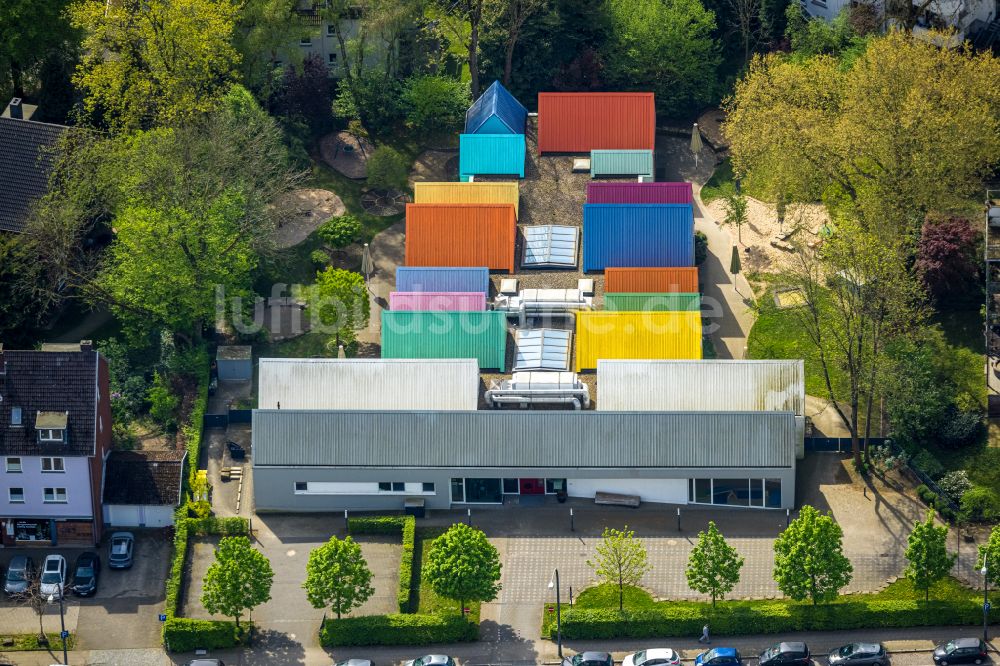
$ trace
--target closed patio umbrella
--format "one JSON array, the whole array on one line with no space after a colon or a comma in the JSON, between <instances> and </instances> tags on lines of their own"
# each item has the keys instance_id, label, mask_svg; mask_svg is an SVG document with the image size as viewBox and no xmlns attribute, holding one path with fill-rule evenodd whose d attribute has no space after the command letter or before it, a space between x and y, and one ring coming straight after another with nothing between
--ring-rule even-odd
<instances>
[{"instance_id":1,"label":"closed patio umbrella","mask_svg":"<svg viewBox=\"0 0 1000 666\"><path fill-rule=\"evenodd\" d=\"M374 270L374 266L368 242L363 245L363 251L361 263L361 270L365 277L366 285L369 280L371 274Z\"/></svg>"},{"instance_id":2,"label":"closed patio umbrella","mask_svg":"<svg viewBox=\"0 0 1000 666\"><path fill-rule=\"evenodd\" d=\"M699 155L703 148L703 144L697 122L693 124L690 148L694 155L697 169L698 163Z\"/></svg>"},{"instance_id":3,"label":"closed patio umbrella","mask_svg":"<svg viewBox=\"0 0 1000 666\"><path fill-rule=\"evenodd\" d=\"M344 346L342 344L338 346L338 358L342 359L346 359L346 354Z\"/></svg>"}]
</instances>

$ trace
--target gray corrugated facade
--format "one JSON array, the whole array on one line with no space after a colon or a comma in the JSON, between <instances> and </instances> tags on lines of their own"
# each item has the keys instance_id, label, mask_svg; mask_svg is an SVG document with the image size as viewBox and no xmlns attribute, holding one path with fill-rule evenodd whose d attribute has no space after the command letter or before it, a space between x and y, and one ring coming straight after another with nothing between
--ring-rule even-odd
<instances>
[{"instance_id":1,"label":"gray corrugated facade","mask_svg":"<svg viewBox=\"0 0 1000 666\"><path fill-rule=\"evenodd\" d=\"M781 507L794 505L796 423L792 412L692 413L636 412L428 412L255 410L253 420L254 499L258 511L325 511L347 509L401 509L405 494L354 494L349 490L366 483L394 482L435 485L423 495L428 508L447 508L453 504L448 482L455 477L566 479L598 479L612 480L738 478L781 480ZM327 484L328 494L296 493L295 483Z\"/></svg>"}]
</instances>

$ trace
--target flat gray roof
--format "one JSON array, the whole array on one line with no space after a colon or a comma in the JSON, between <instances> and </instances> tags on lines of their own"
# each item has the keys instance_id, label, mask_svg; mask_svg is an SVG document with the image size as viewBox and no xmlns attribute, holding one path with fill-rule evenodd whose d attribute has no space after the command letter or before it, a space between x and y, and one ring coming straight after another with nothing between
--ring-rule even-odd
<instances>
[{"instance_id":1,"label":"flat gray roof","mask_svg":"<svg viewBox=\"0 0 1000 666\"><path fill-rule=\"evenodd\" d=\"M795 458L796 425L793 412L549 412L361 411L305 411L280 409L253 411L253 459L255 467L280 466L460 468L578 467L595 468L742 468L793 467Z\"/></svg>"}]
</instances>

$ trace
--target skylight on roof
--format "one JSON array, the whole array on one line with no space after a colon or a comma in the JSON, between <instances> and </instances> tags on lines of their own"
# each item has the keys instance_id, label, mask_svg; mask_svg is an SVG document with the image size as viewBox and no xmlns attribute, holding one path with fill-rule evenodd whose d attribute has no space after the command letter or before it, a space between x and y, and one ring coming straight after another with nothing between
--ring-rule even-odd
<instances>
[{"instance_id":1,"label":"skylight on roof","mask_svg":"<svg viewBox=\"0 0 1000 666\"><path fill-rule=\"evenodd\" d=\"M514 371L527 370L544 370L563 371L568 370L571 332L557 329L521 329L515 332L515 352Z\"/></svg>"},{"instance_id":2,"label":"skylight on roof","mask_svg":"<svg viewBox=\"0 0 1000 666\"><path fill-rule=\"evenodd\" d=\"M579 228L570 226L544 225L542 226L529 226L524 229L525 243L524 259L522 263L523 267L529 268L557 266L562 267L566 266L571 267L576 265Z\"/></svg>"}]
</instances>

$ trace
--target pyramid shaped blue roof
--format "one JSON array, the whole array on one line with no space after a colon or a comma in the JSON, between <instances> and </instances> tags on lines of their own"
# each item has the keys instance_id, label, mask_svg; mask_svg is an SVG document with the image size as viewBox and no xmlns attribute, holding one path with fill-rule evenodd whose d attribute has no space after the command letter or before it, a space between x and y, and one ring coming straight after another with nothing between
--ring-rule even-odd
<instances>
[{"instance_id":1,"label":"pyramid shaped blue roof","mask_svg":"<svg viewBox=\"0 0 1000 666\"><path fill-rule=\"evenodd\" d=\"M465 130L465 134L524 134L528 110L515 99L499 82L495 81L470 107L467 112Z\"/></svg>"}]
</instances>

